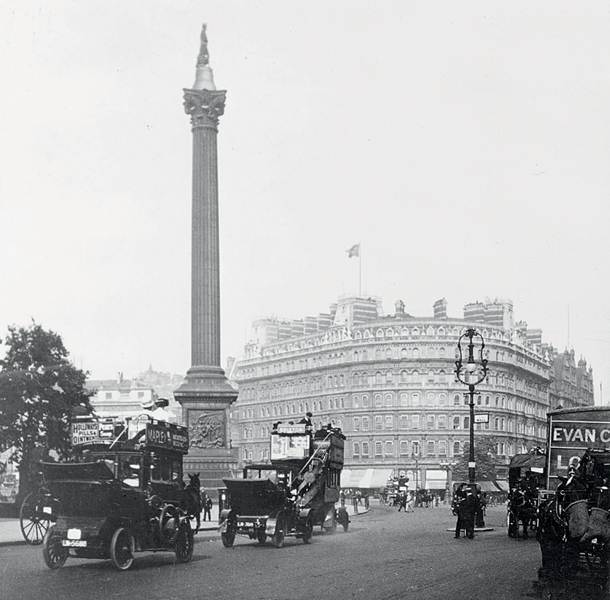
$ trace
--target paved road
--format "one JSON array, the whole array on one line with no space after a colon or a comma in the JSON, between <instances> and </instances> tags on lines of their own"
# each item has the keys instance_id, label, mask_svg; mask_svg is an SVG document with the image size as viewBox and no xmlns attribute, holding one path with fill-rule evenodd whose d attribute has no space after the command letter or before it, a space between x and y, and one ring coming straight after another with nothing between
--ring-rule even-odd
<instances>
[{"instance_id":1,"label":"paved road","mask_svg":"<svg viewBox=\"0 0 610 600\"><path fill-rule=\"evenodd\" d=\"M398 513L394 508L374 506L368 514L354 517L347 534L340 529L335 536L316 533L310 546L299 540L287 538L284 548L263 547L245 538L238 538L233 548L225 549L216 533L198 534L193 561L187 565L175 564L172 554L137 554L132 569L126 572L116 572L109 561L70 559L63 568L53 572L45 567L39 547L23 546L0 547L0 599L27 600L101 598L105 599L188 600L202 599L297 600L314 598L321 600L366 599L395 600L442 600L464 598L471 600L512 600L528 597L540 563L540 553L536 540L518 541L506 537L505 507L494 507L488 510L487 523L495 530L478 534L474 540L454 539L450 529L456 521L448 508L418 509L412 514Z\"/></svg>"}]
</instances>

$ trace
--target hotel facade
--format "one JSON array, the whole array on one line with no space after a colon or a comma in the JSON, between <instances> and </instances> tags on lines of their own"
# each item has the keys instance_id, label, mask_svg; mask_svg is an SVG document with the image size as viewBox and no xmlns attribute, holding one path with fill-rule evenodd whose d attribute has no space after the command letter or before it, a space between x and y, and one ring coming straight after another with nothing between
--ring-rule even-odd
<instances>
[{"instance_id":1,"label":"hotel facade","mask_svg":"<svg viewBox=\"0 0 610 600\"><path fill-rule=\"evenodd\" d=\"M448 318L446 300L436 302L430 317L416 317L406 313L403 301L396 301L394 314L383 315L380 299L346 296L330 307L330 312L298 320L260 319L252 324L252 341L246 345L244 358L236 363L235 376L240 395L231 412L231 438L241 463L268 461L270 432L275 421L299 420L308 410L316 427L329 423L342 429L346 437L344 487L383 487L389 476L405 470L416 487L445 491L453 464L460 459L469 437L470 415L468 389L455 378L455 355L459 336L470 326L483 335L489 372L487 378L475 388L475 413L487 416L487 422L475 424L475 440L487 437L495 444L498 478L506 478L509 457L546 443L546 413L550 408L593 405L593 373L582 358L576 365L573 352L558 353L551 345L542 343L542 332L514 320L512 303L507 299L466 304L462 318Z\"/></svg>"}]
</instances>

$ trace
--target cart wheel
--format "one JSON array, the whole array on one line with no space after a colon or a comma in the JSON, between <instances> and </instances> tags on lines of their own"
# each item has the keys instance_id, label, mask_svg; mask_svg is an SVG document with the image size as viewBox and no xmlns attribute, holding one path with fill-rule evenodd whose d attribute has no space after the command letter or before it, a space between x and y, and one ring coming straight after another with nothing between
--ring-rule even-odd
<instances>
[{"instance_id":1,"label":"cart wheel","mask_svg":"<svg viewBox=\"0 0 610 600\"><path fill-rule=\"evenodd\" d=\"M50 527L44 536L42 549L43 557L48 568L53 569L58 569L64 565L68 556L68 548L63 548L61 538L59 535L55 535L54 527Z\"/></svg>"},{"instance_id":2,"label":"cart wheel","mask_svg":"<svg viewBox=\"0 0 610 600\"><path fill-rule=\"evenodd\" d=\"M285 532L285 523L283 517L277 520L275 532L271 539L273 546L277 548L281 548L284 544Z\"/></svg>"},{"instance_id":3,"label":"cart wheel","mask_svg":"<svg viewBox=\"0 0 610 600\"><path fill-rule=\"evenodd\" d=\"M310 544L313 536L313 523L311 517L308 517L305 524L302 534L302 539L305 544Z\"/></svg>"},{"instance_id":4,"label":"cart wheel","mask_svg":"<svg viewBox=\"0 0 610 600\"><path fill-rule=\"evenodd\" d=\"M235 523L228 523L227 531L221 533L221 537L224 547L228 548L233 546L235 539L236 532L235 531Z\"/></svg>"},{"instance_id":5,"label":"cart wheel","mask_svg":"<svg viewBox=\"0 0 610 600\"><path fill-rule=\"evenodd\" d=\"M518 537L519 524L516 520L513 512L509 511L507 514L507 527L508 531L507 532L509 537Z\"/></svg>"},{"instance_id":6,"label":"cart wheel","mask_svg":"<svg viewBox=\"0 0 610 600\"><path fill-rule=\"evenodd\" d=\"M114 533L111 541L110 550L110 555L112 562L116 568L123 571L129 569L134 559L134 539L132 534L125 528L119 527Z\"/></svg>"},{"instance_id":7,"label":"cart wheel","mask_svg":"<svg viewBox=\"0 0 610 600\"><path fill-rule=\"evenodd\" d=\"M179 527L175 543L175 553L177 562L181 563L185 563L190 561L192 557L194 549L194 535L189 523L184 521Z\"/></svg>"},{"instance_id":8,"label":"cart wheel","mask_svg":"<svg viewBox=\"0 0 610 600\"><path fill-rule=\"evenodd\" d=\"M257 535L257 540L260 545L264 545L266 542L267 541L267 537L266 533L262 532Z\"/></svg>"},{"instance_id":9,"label":"cart wheel","mask_svg":"<svg viewBox=\"0 0 610 600\"><path fill-rule=\"evenodd\" d=\"M24 500L20 509L20 525L23 536L27 543L34 545L42 543L44 537L50 525L50 519L48 519L46 513L42 512L39 506L38 498L36 493L30 493Z\"/></svg>"}]
</instances>

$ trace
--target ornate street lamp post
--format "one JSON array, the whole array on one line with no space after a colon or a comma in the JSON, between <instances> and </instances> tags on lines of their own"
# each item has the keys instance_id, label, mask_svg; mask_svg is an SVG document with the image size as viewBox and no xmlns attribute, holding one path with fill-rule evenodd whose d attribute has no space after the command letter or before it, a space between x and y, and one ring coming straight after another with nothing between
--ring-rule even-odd
<instances>
[{"instance_id":1,"label":"ornate street lamp post","mask_svg":"<svg viewBox=\"0 0 610 600\"><path fill-rule=\"evenodd\" d=\"M419 450L417 452L413 451L412 452L411 456L415 463L415 504L416 506L418 501L419 495L419 465L420 455Z\"/></svg>"},{"instance_id":2,"label":"ornate street lamp post","mask_svg":"<svg viewBox=\"0 0 610 600\"><path fill-rule=\"evenodd\" d=\"M462 383L468 386L470 399L469 403L470 411L470 420L469 424L470 436L469 461L469 483L474 484L475 480L474 430L474 397L475 387L485 379L487 375L487 360L484 356L484 350L485 346L483 336L473 328L468 328L460 337L457 344L458 354L455 363L456 367L455 372L458 380ZM463 363L462 341L466 336L468 339L468 353L465 367ZM475 359L475 339L480 337L479 356L478 362Z\"/></svg>"}]
</instances>

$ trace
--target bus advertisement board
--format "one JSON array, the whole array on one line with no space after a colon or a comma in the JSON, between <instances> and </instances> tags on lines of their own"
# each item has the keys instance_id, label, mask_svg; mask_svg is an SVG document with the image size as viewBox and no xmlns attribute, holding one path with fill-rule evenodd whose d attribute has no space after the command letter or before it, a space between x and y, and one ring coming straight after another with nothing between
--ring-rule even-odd
<instances>
[{"instance_id":1,"label":"bus advertisement board","mask_svg":"<svg viewBox=\"0 0 610 600\"><path fill-rule=\"evenodd\" d=\"M548 413L548 436L549 441L547 456L547 483L548 489L555 489L560 481L559 477L567 477L569 466L577 467L585 451L589 448L605 449L610 447L610 409L599 407L567 409L560 409Z\"/></svg>"}]
</instances>

